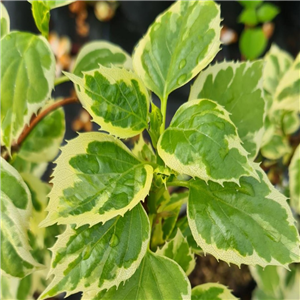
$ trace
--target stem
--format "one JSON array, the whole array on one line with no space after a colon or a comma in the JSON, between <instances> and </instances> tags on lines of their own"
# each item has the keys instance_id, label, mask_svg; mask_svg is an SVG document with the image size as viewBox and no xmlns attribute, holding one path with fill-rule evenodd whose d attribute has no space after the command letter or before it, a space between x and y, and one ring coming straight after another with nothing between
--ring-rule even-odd
<instances>
[{"instance_id":1,"label":"stem","mask_svg":"<svg viewBox=\"0 0 300 300\"><path fill-rule=\"evenodd\" d=\"M12 145L11 150L11 154L18 151L21 145L30 133L38 123L50 113L58 108L68 104L75 103L79 100L75 97L69 97L71 98L66 98L62 100L54 102L54 103L45 109L41 111L38 115L32 118L29 125L24 128L16 143L17 144ZM9 156L8 150L3 156L4 160L8 160Z\"/></svg>"},{"instance_id":2,"label":"stem","mask_svg":"<svg viewBox=\"0 0 300 300\"><path fill-rule=\"evenodd\" d=\"M190 185L188 181L178 181L180 180L177 181L167 182L167 186L174 186L185 187L189 188Z\"/></svg>"},{"instance_id":3,"label":"stem","mask_svg":"<svg viewBox=\"0 0 300 300\"><path fill-rule=\"evenodd\" d=\"M161 101L161 111L163 119L160 129L160 134L162 134L165 129L166 118L167 104L167 96L165 96Z\"/></svg>"},{"instance_id":4,"label":"stem","mask_svg":"<svg viewBox=\"0 0 300 300\"><path fill-rule=\"evenodd\" d=\"M62 83L70 81L70 79L66 76L62 76L60 77L55 79L54 84L54 86L56 86Z\"/></svg>"}]
</instances>

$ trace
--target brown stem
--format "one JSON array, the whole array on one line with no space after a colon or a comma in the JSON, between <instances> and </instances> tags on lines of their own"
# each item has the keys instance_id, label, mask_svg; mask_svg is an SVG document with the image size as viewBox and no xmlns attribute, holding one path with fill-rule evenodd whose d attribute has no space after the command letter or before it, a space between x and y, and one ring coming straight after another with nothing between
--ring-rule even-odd
<instances>
[{"instance_id":1,"label":"brown stem","mask_svg":"<svg viewBox=\"0 0 300 300\"><path fill-rule=\"evenodd\" d=\"M29 125L26 125L22 132L17 141L11 148L11 154L18 151L21 145L30 133L38 123L50 113L58 108L69 104L78 102L78 99L75 97L70 97L55 102L51 105L45 109L43 110L37 115L32 118ZM9 159L9 155L8 150L3 156L4 159L7 160Z\"/></svg>"}]
</instances>

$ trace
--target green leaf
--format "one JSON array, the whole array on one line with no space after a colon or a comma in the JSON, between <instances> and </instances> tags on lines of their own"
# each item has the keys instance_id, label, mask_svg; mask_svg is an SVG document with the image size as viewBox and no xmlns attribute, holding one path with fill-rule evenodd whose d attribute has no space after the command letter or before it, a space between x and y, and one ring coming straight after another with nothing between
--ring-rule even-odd
<instances>
[{"instance_id":1,"label":"green leaf","mask_svg":"<svg viewBox=\"0 0 300 300\"><path fill-rule=\"evenodd\" d=\"M249 60L253 60L260 56L263 52L265 49L267 45L267 39L264 34L262 28L248 28L243 31L240 38L239 45L241 53L245 56L245 58Z\"/></svg>"},{"instance_id":2,"label":"green leaf","mask_svg":"<svg viewBox=\"0 0 300 300\"><path fill-rule=\"evenodd\" d=\"M1 291L0 295L2 300L18 300L33 299L33 294L31 294L31 275L29 275L21 279L13 277L1 276Z\"/></svg>"},{"instance_id":3,"label":"green leaf","mask_svg":"<svg viewBox=\"0 0 300 300\"><path fill-rule=\"evenodd\" d=\"M148 251L138 269L135 273L124 285L120 285L118 289L114 287L107 291L99 292L96 296L91 297L87 294L83 294L83 299L102 300L123 300L127 299L146 300L163 300L168 299L177 300L190 299L191 295L191 291L190 284L187 277L177 263L168 258L157 255Z\"/></svg>"},{"instance_id":4,"label":"green leaf","mask_svg":"<svg viewBox=\"0 0 300 300\"><path fill-rule=\"evenodd\" d=\"M207 184L200 180L191 181L188 205L188 220L193 236L205 253L207 252L224 261L238 265L244 264L265 266L274 265L282 266L287 268L289 263L299 262L299 237L292 214L285 197L272 186L262 169L256 168L260 178L260 182L252 177L243 177L240 181L240 187L233 183L225 183L223 187L214 183Z\"/></svg>"},{"instance_id":5,"label":"green leaf","mask_svg":"<svg viewBox=\"0 0 300 300\"><path fill-rule=\"evenodd\" d=\"M0 38L1 38L8 33L9 33L10 29L10 19L7 11L5 7L1 2L0 4Z\"/></svg>"},{"instance_id":6,"label":"green leaf","mask_svg":"<svg viewBox=\"0 0 300 300\"><path fill-rule=\"evenodd\" d=\"M210 100L204 99L199 100L193 100L182 105L177 111L172 120L170 125L160 137L158 145L158 152L160 156L164 161L166 165L181 174L186 174L194 177L198 177L206 181L210 180L223 184L223 182L230 181L238 183L241 176L257 176L247 157L247 153L241 145L241 141L237 133L237 129L230 119L229 114L222 106Z\"/></svg>"},{"instance_id":7,"label":"green leaf","mask_svg":"<svg viewBox=\"0 0 300 300\"><path fill-rule=\"evenodd\" d=\"M275 97L275 101L271 109L271 113L277 110L281 110L292 111L300 112L300 79L299 75L300 71L300 52L296 58L289 70L285 73L276 89Z\"/></svg>"},{"instance_id":8,"label":"green leaf","mask_svg":"<svg viewBox=\"0 0 300 300\"><path fill-rule=\"evenodd\" d=\"M205 284L199 285L193 288L192 291L192 295L191 299L194 300L233 300L238 299L232 295L229 289L225 286L221 284L217 283L207 283Z\"/></svg>"},{"instance_id":9,"label":"green leaf","mask_svg":"<svg viewBox=\"0 0 300 300\"><path fill-rule=\"evenodd\" d=\"M54 279L43 293L40 299L45 299L66 291L67 295L82 291L86 292L96 290L108 289L114 286L118 286L133 275L139 266L145 254L150 237L150 226L148 218L142 206L139 204L134 208L123 216L125 217L116 217L107 222L103 226L101 223L90 227L87 225L75 229L74 226L68 226L65 232L59 236L58 240L52 249L53 255L51 265L51 269L48 276L55 275Z\"/></svg>"},{"instance_id":10,"label":"green leaf","mask_svg":"<svg viewBox=\"0 0 300 300\"><path fill-rule=\"evenodd\" d=\"M258 22L257 16L255 8L247 8L242 11L242 12L239 16L239 22L242 23L243 23L249 26L255 26Z\"/></svg>"},{"instance_id":11,"label":"green leaf","mask_svg":"<svg viewBox=\"0 0 300 300\"><path fill-rule=\"evenodd\" d=\"M138 140L134 145L133 149L132 150L132 154L136 156L138 159L142 161L156 163L156 156L150 144L144 140L143 135L141 134L138 139Z\"/></svg>"},{"instance_id":12,"label":"green leaf","mask_svg":"<svg viewBox=\"0 0 300 300\"><path fill-rule=\"evenodd\" d=\"M36 163L52 161L57 155L65 133L65 119L64 110L61 108L52 112L40 121L33 129L29 134L22 144L18 154L20 157L27 161ZM47 109L48 106L45 106L43 110Z\"/></svg>"},{"instance_id":13,"label":"green leaf","mask_svg":"<svg viewBox=\"0 0 300 300\"><path fill-rule=\"evenodd\" d=\"M225 108L230 114L231 119L237 128L239 136L243 143L243 147L250 153L249 158L254 159L258 153L261 143L264 130L265 104L263 96L263 83L261 79L263 70L263 61L241 63L227 62L218 63L209 67L198 76L191 89L189 100L204 98L211 99L217 102Z\"/></svg>"},{"instance_id":14,"label":"green leaf","mask_svg":"<svg viewBox=\"0 0 300 300\"><path fill-rule=\"evenodd\" d=\"M162 124L163 120L163 117L160 109L152 102L151 103L150 124L150 127L148 131L148 132L151 138L152 143L156 149L160 133L160 128Z\"/></svg>"},{"instance_id":15,"label":"green leaf","mask_svg":"<svg viewBox=\"0 0 300 300\"><path fill-rule=\"evenodd\" d=\"M251 0L249 1L238 1L241 5L247 8L254 8L259 6L263 1L264 0L256 1Z\"/></svg>"},{"instance_id":16,"label":"green leaf","mask_svg":"<svg viewBox=\"0 0 300 300\"><path fill-rule=\"evenodd\" d=\"M281 79L291 66L293 62L292 56L288 53L280 49L277 45L273 44L268 52L264 57L265 65L263 71L263 85L265 90L272 95L274 95L277 87Z\"/></svg>"},{"instance_id":17,"label":"green leaf","mask_svg":"<svg viewBox=\"0 0 300 300\"><path fill-rule=\"evenodd\" d=\"M32 6L32 12L35 23L38 29L42 34L43 36L47 38L48 37L49 29L50 13L50 9L47 4L47 1L30 1Z\"/></svg>"},{"instance_id":18,"label":"green leaf","mask_svg":"<svg viewBox=\"0 0 300 300\"><path fill-rule=\"evenodd\" d=\"M185 272L188 275L192 272L195 267L195 259L194 255L191 250L188 243L185 238L182 234L180 230L177 230L177 234L176 235L173 239L169 241L160 249L156 252L156 253L160 255L165 256L177 262Z\"/></svg>"},{"instance_id":19,"label":"green leaf","mask_svg":"<svg viewBox=\"0 0 300 300\"><path fill-rule=\"evenodd\" d=\"M159 207L157 211L159 213L163 216L162 231L163 235L163 239L166 240L169 238L176 224L182 205L187 202L188 195L187 191L182 193L173 193L170 198L169 196L166 201L164 201Z\"/></svg>"},{"instance_id":20,"label":"green leaf","mask_svg":"<svg viewBox=\"0 0 300 300\"><path fill-rule=\"evenodd\" d=\"M133 156L126 146L119 140L108 135L101 133L90 132L81 134L62 148L62 152L56 162L57 166L53 173L53 187L49 196L50 200L47 210L49 212L47 218L42 222L42 226L48 226L57 222L59 224L75 224L79 226L87 224L91 226L100 222L105 222L113 218L118 215L123 215L130 210L146 197L150 189L153 173L152 167L146 164L141 162Z\"/></svg>"},{"instance_id":21,"label":"green leaf","mask_svg":"<svg viewBox=\"0 0 300 300\"><path fill-rule=\"evenodd\" d=\"M202 248L198 246L192 234L188 223L187 216L184 216L177 221L175 229L173 232L175 231L176 233L178 227L186 239L190 247L195 254L199 255L203 254Z\"/></svg>"},{"instance_id":22,"label":"green leaf","mask_svg":"<svg viewBox=\"0 0 300 300\"><path fill-rule=\"evenodd\" d=\"M267 158L272 160L276 160L282 157L287 154L291 153L291 148L288 141L287 137L283 135L281 131L275 131L272 136L270 140L262 146L261 151L262 155Z\"/></svg>"},{"instance_id":23,"label":"green leaf","mask_svg":"<svg viewBox=\"0 0 300 300\"><path fill-rule=\"evenodd\" d=\"M4 275L15 277L22 278L36 270L40 265L35 261L30 253L30 247L28 241L27 230L32 207L30 193L26 185L18 172L3 159L1 157L1 220L1 269Z\"/></svg>"},{"instance_id":24,"label":"green leaf","mask_svg":"<svg viewBox=\"0 0 300 300\"><path fill-rule=\"evenodd\" d=\"M159 16L148 30L146 34L136 47L133 57L133 67L136 72L144 82L148 89L152 90L161 100L166 98L171 92L188 82L210 63L220 49L220 10L218 5L212 1L178 1L165 12Z\"/></svg>"},{"instance_id":25,"label":"green leaf","mask_svg":"<svg viewBox=\"0 0 300 300\"><path fill-rule=\"evenodd\" d=\"M264 3L258 8L257 13L257 17L259 21L260 22L265 23L263 22L268 22L272 20L278 15L280 11L278 7L270 3Z\"/></svg>"},{"instance_id":26,"label":"green leaf","mask_svg":"<svg viewBox=\"0 0 300 300\"><path fill-rule=\"evenodd\" d=\"M76 91L79 99L83 106L90 114L93 118L93 121L100 125L102 130L121 138L125 138L132 137L140 133L148 127L148 118L150 101L148 91L138 76L131 72L124 69L120 69L115 67L107 68L102 65L96 70L85 72L83 78L78 77L70 73L66 74L76 85Z\"/></svg>"},{"instance_id":27,"label":"green leaf","mask_svg":"<svg viewBox=\"0 0 300 300\"><path fill-rule=\"evenodd\" d=\"M29 33L21 32L12 32L1 38L1 134L1 144L9 148L13 142L18 138L22 131L24 126L29 123L33 113L43 106L46 100L50 98L51 91L54 85L55 69L55 58L46 39Z\"/></svg>"},{"instance_id":28,"label":"green leaf","mask_svg":"<svg viewBox=\"0 0 300 300\"><path fill-rule=\"evenodd\" d=\"M299 129L300 125L300 119L297 111L288 111L284 113L282 117L282 129L285 135L290 135L297 131Z\"/></svg>"},{"instance_id":29,"label":"green leaf","mask_svg":"<svg viewBox=\"0 0 300 300\"><path fill-rule=\"evenodd\" d=\"M107 67L113 65L117 67L123 67L126 69L132 69L132 63L131 58L124 50L117 46L111 43L104 41L94 41L96 42L91 42L84 45L79 52L73 68L73 73L79 77L83 77L83 72L90 71L94 69L98 69L100 65Z\"/></svg>"},{"instance_id":30,"label":"green leaf","mask_svg":"<svg viewBox=\"0 0 300 300\"><path fill-rule=\"evenodd\" d=\"M39 0L41 1L48 7L50 8L48 9L53 9L59 7L71 4L73 2L75 2L75 0ZM32 2L37 1L35 0L28 0L28 2L32 4Z\"/></svg>"},{"instance_id":31,"label":"green leaf","mask_svg":"<svg viewBox=\"0 0 300 300\"><path fill-rule=\"evenodd\" d=\"M289 168L289 181L290 193L291 201L290 203L294 210L300 215L300 146L298 145L291 161Z\"/></svg>"}]
</instances>

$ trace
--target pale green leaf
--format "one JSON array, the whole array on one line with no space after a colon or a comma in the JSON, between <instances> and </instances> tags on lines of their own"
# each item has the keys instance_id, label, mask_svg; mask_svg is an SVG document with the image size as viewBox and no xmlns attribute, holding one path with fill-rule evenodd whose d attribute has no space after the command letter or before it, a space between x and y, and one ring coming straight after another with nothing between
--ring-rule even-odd
<instances>
[{"instance_id":1,"label":"pale green leaf","mask_svg":"<svg viewBox=\"0 0 300 300\"><path fill-rule=\"evenodd\" d=\"M275 131L268 142L264 144L262 148L261 149L261 154L265 157L272 160L276 160L286 155L291 153L292 149L289 144L288 138L282 134L283 133L279 131Z\"/></svg>"},{"instance_id":2,"label":"pale green leaf","mask_svg":"<svg viewBox=\"0 0 300 300\"><path fill-rule=\"evenodd\" d=\"M83 106L90 114L93 118L93 121L100 125L102 130L121 138L125 138L132 137L140 133L148 127L148 118L150 101L148 91L139 77L132 72L114 67L108 68L99 65L99 69L83 73L85 77L81 78L73 74L65 73L76 85L76 92L79 99Z\"/></svg>"},{"instance_id":3,"label":"pale green leaf","mask_svg":"<svg viewBox=\"0 0 300 300\"><path fill-rule=\"evenodd\" d=\"M178 229L176 234L174 238L167 242L161 249L157 250L157 252L156 253L160 255L165 256L177 262L185 272L188 275L192 272L195 267L195 259L194 255L191 250L188 243L185 238L182 234L180 230Z\"/></svg>"},{"instance_id":4,"label":"pale green leaf","mask_svg":"<svg viewBox=\"0 0 300 300\"><path fill-rule=\"evenodd\" d=\"M260 22L262 23L271 21L272 20L278 15L280 11L278 7L270 3L264 3L258 8L257 13L257 17L259 21Z\"/></svg>"},{"instance_id":5,"label":"pale green leaf","mask_svg":"<svg viewBox=\"0 0 300 300\"><path fill-rule=\"evenodd\" d=\"M263 28L258 27L256 28L248 28L243 31L240 38L239 43L240 50L242 54L246 59L253 60L260 56L263 52L265 49L267 45L267 39L262 29Z\"/></svg>"},{"instance_id":6,"label":"pale green leaf","mask_svg":"<svg viewBox=\"0 0 300 300\"><path fill-rule=\"evenodd\" d=\"M297 131L299 129L300 125L300 118L298 112L294 111L286 111L288 112L284 112L282 116L282 129L285 135L290 135Z\"/></svg>"},{"instance_id":7,"label":"pale green leaf","mask_svg":"<svg viewBox=\"0 0 300 300\"><path fill-rule=\"evenodd\" d=\"M32 0L34 1L30 1L30 2L32 6L32 14L35 21L35 23L39 31L41 32L43 36L47 38L49 33L50 10L50 9L47 4L47 1L40 1Z\"/></svg>"},{"instance_id":8,"label":"pale green leaf","mask_svg":"<svg viewBox=\"0 0 300 300\"><path fill-rule=\"evenodd\" d=\"M48 9L53 9L59 7L71 4L73 2L75 2L75 0L40 0L48 7L50 8ZM28 2L32 3L33 1L37 1L35 0L28 0Z\"/></svg>"},{"instance_id":9,"label":"pale green leaf","mask_svg":"<svg viewBox=\"0 0 300 300\"><path fill-rule=\"evenodd\" d=\"M114 286L118 286L133 275L139 266L146 252L150 237L150 226L148 218L142 206L139 204L134 208L122 217L118 216L103 224L98 224L91 227L87 225L75 229L74 226L68 226L65 232L59 236L58 240L52 249L53 255L50 272L48 276L55 275L54 279L43 293L40 299L45 299L66 291L67 295L82 291L88 292L88 291L108 289Z\"/></svg>"},{"instance_id":10,"label":"pale green leaf","mask_svg":"<svg viewBox=\"0 0 300 300\"><path fill-rule=\"evenodd\" d=\"M264 0L254 1L255 0L246 1L242 0L244 1L238 1L241 5L247 8L255 8L259 6L263 1Z\"/></svg>"},{"instance_id":11,"label":"pale green leaf","mask_svg":"<svg viewBox=\"0 0 300 300\"><path fill-rule=\"evenodd\" d=\"M295 222L285 197L272 186L264 172L257 167L257 171L260 177L260 182L252 177L243 177L240 181L240 187L233 183L225 183L223 187L215 183L206 184L200 180L191 181L188 205L188 220L193 236L205 253L207 252L224 261L238 265L244 264L265 266L274 265L282 266L287 268L289 263L299 262L299 235L295 226Z\"/></svg>"},{"instance_id":12,"label":"pale green leaf","mask_svg":"<svg viewBox=\"0 0 300 300\"><path fill-rule=\"evenodd\" d=\"M148 131L149 135L150 135L153 146L156 148L160 133L160 128L162 124L163 120L163 117L160 109L152 102L151 103L150 124L150 127Z\"/></svg>"},{"instance_id":13,"label":"pale green leaf","mask_svg":"<svg viewBox=\"0 0 300 300\"><path fill-rule=\"evenodd\" d=\"M31 162L39 163L52 161L57 155L65 133L65 117L64 110L61 108L52 112L40 121L33 129L26 138L22 144L18 154L20 158L25 160ZM47 109L48 105L46 105L43 109Z\"/></svg>"},{"instance_id":14,"label":"pale green leaf","mask_svg":"<svg viewBox=\"0 0 300 300\"><path fill-rule=\"evenodd\" d=\"M290 195L291 201L290 203L294 210L299 214L300 214L300 146L298 145L291 161L289 168L289 179Z\"/></svg>"},{"instance_id":15,"label":"pale green leaf","mask_svg":"<svg viewBox=\"0 0 300 300\"><path fill-rule=\"evenodd\" d=\"M8 33L9 33L10 29L10 19L7 11L5 7L1 2L0 4L0 38L1 38Z\"/></svg>"},{"instance_id":16,"label":"pale green leaf","mask_svg":"<svg viewBox=\"0 0 300 300\"><path fill-rule=\"evenodd\" d=\"M27 230L29 226L29 220L32 208L30 193L26 185L18 172L3 159L1 157L1 240L1 269L4 275L21 278L33 272L39 265L33 258L30 252L30 247L28 241Z\"/></svg>"},{"instance_id":17,"label":"pale green leaf","mask_svg":"<svg viewBox=\"0 0 300 300\"><path fill-rule=\"evenodd\" d=\"M138 269L135 273L124 285L120 285L118 289L114 287L107 291L99 292L96 296L92 297L88 294L83 295L82 299L97 300L123 300L127 299L144 300L165 300L169 299L176 300L187 300L191 298L191 287L188 279L181 268L175 262L168 258L157 255L148 251L145 256Z\"/></svg>"},{"instance_id":18,"label":"pale green leaf","mask_svg":"<svg viewBox=\"0 0 300 300\"><path fill-rule=\"evenodd\" d=\"M132 69L132 63L131 58L124 50L117 46L111 43L104 41L94 41L96 42L91 42L84 45L79 52L73 68L73 73L78 76L83 77L83 72L90 71L94 69L98 69L100 65L107 67L109 67L113 65L117 67L123 67L126 69Z\"/></svg>"},{"instance_id":19,"label":"pale green leaf","mask_svg":"<svg viewBox=\"0 0 300 300\"><path fill-rule=\"evenodd\" d=\"M267 53L264 58L265 65L263 71L263 85L265 90L272 95L274 95L277 87L281 79L291 66L293 62L292 56L286 52L280 49L277 45L273 44L270 49Z\"/></svg>"},{"instance_id":20,"label":"pale green leaf","mask_svg":"<svg viewBox=\"0 0 300 300\"><path fill-rule=\"evenodd\" d=\"M134 145L133 149L132 150L132 154L136 156L139 160L147 162L156 163L156 156L151 145L147 142L144 139L142 134L141 134L138 139L138 140Z\"/></svg>"},{"instance_id":21,"label":"pale green leaf","mask_svg":"<svg viewBox=\"0 0 300 300\"><path fill-rule=\"evenodd\" d=\"M51 91L54 85L55 69L55 58L46 39L29 33L21 32L12 32L1 38L1 144L9 148L13 142L18 138L22 131L24 126L29 123L33 113L43 106L46 100L50 98Z\"/></svg>"},{"instance_id":22,"label":"pale green leaf","mask_svg":"<svg viewBox=\"0 0 300 300\"><path fill-rule=\"evenodd\" d=\"M238 18L240 23L243 23L250 26L255 26L258 22L257 16L255 8L247 8L242 11Z\"/></svg>"},{"instance_id":23,"label":"pale green leaf","mask_svg":"<svg viewBox=\"0 0 300 300\"><path fill-rule=\"evenodd\" d=\"M148 88L156 93L161 100L166 98L171 92L188 82L210 63L220 49L220 33L221 27L220 10L218 5L212 1L178 1L165 12L159 16L148 30L146 34L136 47L133 57L133 66L135 71L142 79Z\"/></svg>"},{"instance_id":24,"label":"pale green leaf","mask_svg":"<svg viewBox=\"0 0 300 300\"><path fill-rule=\"evenodd\" d=\"M237 133L237 129L230 119L229 114L222 106L210 100L204 99L199 100L193 100L182 105L177 111L172 120L170 125L160 137L158 145L158 152L165 164L179 173L201 178L207 182L209 180L217 182L221 184L226 181L239 182L239 178L244 175L257 176L247 157L247 152L241 145L241 141Z\"/></svg>"},{"instance_id":25,"label":"pale green leaf","mask_svg":"<svg viewBox=\"0 0 300 300\"><path fill-rule=\"evenodd\" d=\"M300 53L299 53L289 70L284 74L277 87L275 95L275 101L271 109L273 112L277 110L295 111L299 113L300 111L300 75L299 77L300 71Z\"/></svg>"},{"instance_id":26,"label":"pale green leaf","mask_svg":"<svg viewBox=\"0 0 300 300\"><path fill-rule=\"evenodd\" d=\"M226 62L218 63L209 67L198 76L191 89L189 100L204 98L211 99L217 102L224 107L230 114L231 119L237 128L239 136L243 142L243 146L250 154L250 158L254 159L258 153L261 142L264 129L265 107L265 102L263 96L263 81L261 80L263 71L263 61L257 61L253 62L246 62L242 63Z\"/></svg>"},{"instance_id":27,"label":"pale green leaf","mask_svg":"<svg viewBox=\"0 0 300 300\"><path fill-rule=\"evenodd\" d=\"M208 283L200 285L199 285L193 288L192 291L192 295L191 299L194 300L232 300L239 299L232 295L230 290L225 286L221 284L217 283Z\"/></svg>"},{"instance_id":28,"label":"pale green leaf","mask_svg":"<svg viewBox=\"0 0 300 300\"><path fill-rule=\"evenodd\" d=\"M1 290L0 294L2 300L33 300L34 298L32 293L31 292L31 275L29 275L21 279L13 277L1 276Z\"/></svg>"},{"instance_id":29,"label":"pale green leaf","mask_svg":"<svg viewBox=\"0 0 300 300\"><path fill-rule=\"evenodd\" d=\"M47 218L42 223L43 226L48 226L57 222L59 224L75 224L79 226L86 224L93 225L101 222L105 222L113 218L118 215L123 215L130 210L140 202L144 200L149 191L151 185L153 170L151 166L141 162L133 156L127 147L119 140L111 136L102 133L91 132L82 134L70 141L62 149L62 153L56 161L57 165L53 173L53 187L49 196L50 200L47 208L48 214Z\"/></svg>"}]
</instances>

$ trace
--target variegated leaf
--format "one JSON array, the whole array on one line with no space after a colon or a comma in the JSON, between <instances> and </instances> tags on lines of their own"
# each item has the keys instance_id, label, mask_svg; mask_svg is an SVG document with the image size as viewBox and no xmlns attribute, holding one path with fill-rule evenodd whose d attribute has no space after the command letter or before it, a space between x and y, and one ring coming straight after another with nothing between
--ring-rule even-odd
<instances>
[{"instance_id":1,"label":"variegated leaf","mask_svg":"<svg viewBox=\"0 0 300 300\"><path fill-rule=\"evenodd\" d=\"M136 157L142 161L156 163L156 156L150 144L144 140L143 135L141 134L138 139L138 140L134 145L132 152Z\"/></svg>"},{"instance_id":2,"label":"variegated leaf","mask_svg":"<svg viewBox=\"0 0 300 300\"><path fill-rule=\"evenodd\" d=\"M57 222L59 224L75 224L79 226L86 224L93 225L101 222L105 222L113 218L118 215L123 215L130 210L146 197L149 191L151 185L153 170L151 166L141 162L133 156L127 147L119 140L111 136L101 133L90 132L82 134L70 141L67 145L62 148L62 153L56 161L57 165L53 174L53 188L49 195L50 201L47 208L48 214L47 218L42 222L42 226L48 226Z\"/></svg>"},{"instance_id":3,"label":"variegated leaf","mask_svg":"<svg viewBox=\"0 0 300 300\"><path fill-rule=\"evenodd\" d=\"M117 46L111 43L104 41L96 41L85 44L79 52L73 68L73 73L78 76L83 77L83 72L92 71L90 70L98 69L100 65L107 67L109 67L113 65L117 67L123 67L126 69L132 69L132 62L131 58L124 50Z\"/></svg>"},{"instance_id":4,"label":"variegated leaf","mask_svg":"<svg viewBox=\"0 0 300 300\"><path fill-rule=\"evenodd\" d=\"M165 256L177 262L185 272L188 275L192 272L195 267L195 259L194 255L191 250L188 243L182 234L180 230L177 230L177 233L174 238L169 241L160 249L156 252L157 254Z\"/></svg>"},{"instance_id":5,"label":"variegated leaf","mask_svg":"<svg viewBox=\"0 0 300 300\"><path fill-rule=\"evenodd\" d=\"M150 124L148 132L151 138L152 143L155 149L156 147L157 149L157 144L160 134L160 129L163 122L163 118L161 110L152 102L151 103L150 123Z\"/></svg>"},{"instance_id":6,"label":"variegated leaf","mask_svg":"<svg viewBox=\"0 0 300 300\"><path fill-rule=\"evenodd\" d=\"M212 1L178 1L165 12L159 16L148 30L145 36L139 42L135 50L133 57L133 68L146 84L147 88L155 92L161 100L165 99L174 90L188 82L210 63L220 49L220 33L221 27L220 10L218 5Z\"/></svg>"},{"instance_id":7,"label":"variegated leaf","mask_svg":"<svg viewBox=\"0 0 300 300\"><path fill-rule=\"evenodd\" d=\"M95 122L101 126L101 130L108 131L109 133L121 138L125 138L132 137L140 133L148 127L148 118L150 101L148 92L142 81L133 73L124 69L120 69L115 67L107 68L102 65L96 70L85 72L83 79L71 73L65 73L75 84L78 97L83 106L90 114Z\"/></svg>"},{"instance_id":8,"label":"variegated leaf","mask_svg":"<svg viewBox=\"0 0 300 300\"><path fill-rule=\"evenodd\" d=\"M214 100L224 107L230 113L230 117L237 128L239 136L243 143L243 147L250 153L249 158L254 159L258 152L261 144L264 129L265 107L265 102L263 96L263 84L262 80L263 68L263 61L257 61L253 62L222 62L209 67L198 76L191 89L189 100L205 98Z\"/></svg>"},{"instance_id":9,"label":"variegated leaf","mask_svg":"<svg viewBox=\"0 0 300 300\"><path fill-rule=\"evenodd\" d=\"M191 298L191 289L189 281L182 269L175 262L168 258L157 255L148 251L145 256L136 272L124 285L120 285L118 289L114 287L107 291L99 292L96 296L92 297L88 294L83 294L82 299L91 300L123 300L127 299L146 300L163 300L167 299L178 300L187 300Z\"/></svg>"},{"instance_id":10,"label":"variegated leaf","mask_svg":"<svg viewBox=\"0 0 300 300\"><path fill-rule=\"evenodd\" d=\"M22 131L24 126L29 123L32 114L44 105L45 101L49 99L54 84L55 68L55 59L48 43L43 37L37 36L30 33L20 32L12 32L1 38L1 144L9 148L14 140L18 138Z\"/></svg>"},{"instance_id":11,"label":"variegated leaf","mask_svg":"<svg viewBox=\"0 0 300 300\"><path fill-rule=\"evenodd\" d=\"M276 89L275 98L275 102L270 110L274 111L279 110L284 110L300 112L300 75L299 77L300 69L300 53L299 53L292 65L290 69L285 73Z\"/></svg>"},{"instance_id":12,"label":"variegated leaf","mask_svg":"<svg viewBox=\"0 0 300 300\"><path fill-rule=\"evenodd\" d=\"M291 153L292 149L289 144L288 139L287 137L283 135L281 131L280 130L274 132L269 141L262 146L261 151L262 155L267 158L272 160L276 160L282 157L287 154Z\"/></svg>"},{"instance_id":13,"label":"variegated leaf","mask_svg":"<svg viewBox=\"0 0 300 300\"><path fill-rule=\"evenodd\" d=\"M287 268L289 263L299 262L299 235L295 226L295 222L285 197L272 186L264 172L257 167L257 171L260 178L260 182L252 177L243 177L240 181L240 187L233 183L227 183L222 187L215 183L206 184L200 180L191 181L188 205L188 220L193 236L205 253L207 252L229 263L233 263L239 266L243 264L264 266L271 265L283 266Z\"/></svg>"},{"instance_id":14,"label":"variegated leaf","mask_svg":"<svg viewBox=\"0 0 300 300\"><path fill-rule=\"evenodd\" d=\"M282 129L285 135L289 135L292 134L298 130L300 126L300 118L298 112L294 111L286 111L288 112L284 112L282 116Z\"/></svg>"},{"instance_id":15,"label":"variegated leaf","mask_svg":"<svg viewBox=\"0 0 300 300\"><path fill-rule=\"evenodd\" d=\"M65 115L62 107L52 112L40 121L32 130L26 138L22 144L20 149L18 153L19 157L27 161L37 163L52 161L57 155L65 133ZM43 110L47 109L51 102L43 108Z\"/></svg>"},{"instance_id":16,"label":"variegated leaf","mask_svg":"<svg viewBox=\"0 0 300 300\"><path fill-rule=\"evenodd\" d=\"M263 87L269 94L274 95L277 87L281 79L291 66L293 62L291 55L284 51L280 49L277 45L273 44L268 52L264 58L265 65L263 71Z\"/></svg>"},{"instance_id":17,"label":"variegated leaf","mask_svg":"<svg viewBox=\"0 0 300 300\"><path fill-rule=\"evenodd\" d=\"M9 33L10 29L10 19L7 11L5 7L1 2L0 4L0 38L1 38L8 33Z\"/></svg>"},{"instance_id":18,"label":"variegated leaf","mask_svg":"<svg viewBox=\"0 0 300 300\"><path fill-rule=\"evenodd\" d=\"M39 265L33 258L30 252L30 247L28 241L27 230L32 207L30 193L26 185L18 172L3 159L1 157L1 240L1 269L5 276L22 278L36 270Z\"/></svg>"},{"instance_id":19,"label":"variegated leaf","mask_svg":"<svg viewBox=\"0 0 300 300\"><path fill-rule=\"evenodd\" d=\"M194 300L236 300L239 298L234 297L231 293L229 289L225 286L221 284L217 283L207 283L205 284L199 285L193 288L192 291L192 295L191 299Z\"/></svg>"},{"instance_id":20,"label":"variegated leaf","mask_svg":"<svg viewBox=\"0 0 300 300\"><path fill-rule=\"evenodd\" d=\"M230 119L229 114L222 106L210 100L204 99L199 100L193 100L182 105L177 111L172 120L170 125L161 136L158 143L158 152L165 164L179 173L201 178L207 182L209 180L222 184L229 181L238 183L241 176L247 175L257 177L257 175L247 157L247 152L241 145L241 141L239 137L235 126Z\"/></svg>"},{"instance_id":21,"label":"variegated leaf","mask_svg":"<svg viewBox=\"0 0 300 300\"><path fill-rule=\"evenodd\" d=\"M1 276L1 290L0 294L2 300L34 300L33 294L31 294L31 275L29 275L21 279L13 277Z\"/></svg>"},{"instance_id":22,"label":"variegated leaf","mask_svg":"<svg viewBox=\"0 0 300 300\"><path fill-rule=\"evenodd\" d=\"M290 203L294 210L300 215L300 145L298 145L289 166L289 181L290 193L291 201Z\"/></svg>"},{"instance_id":23,"label":"variegated leaf","mask_svg":"<svg viewBox=\"0 0 300 300\"><path fill-rule=\"evenodd\" d=\"M74 226L68 226L65 232L59 236L58 240L52 249L53 255L49 276L54 275L54 279L41 296L40 299L45 299L66 291L67 295L82 291L86 292L96 290L110 289L112 287L116 286L128 279L133 275L139 266L145 254L150 237L150 226L148 218L140 203L134 208L122 217L118 216L104 224L97 224L91 227L87 225L75 229Z\"/></svg>"}]
</instances>

